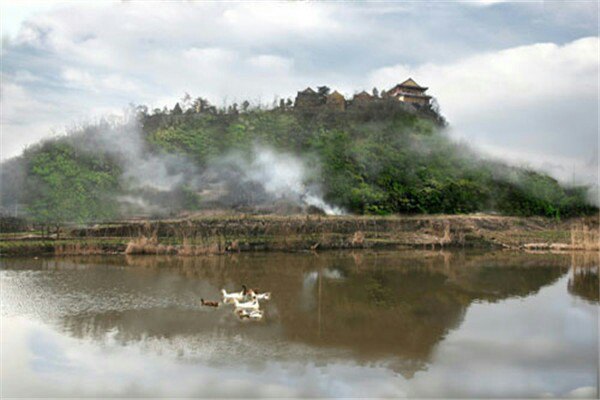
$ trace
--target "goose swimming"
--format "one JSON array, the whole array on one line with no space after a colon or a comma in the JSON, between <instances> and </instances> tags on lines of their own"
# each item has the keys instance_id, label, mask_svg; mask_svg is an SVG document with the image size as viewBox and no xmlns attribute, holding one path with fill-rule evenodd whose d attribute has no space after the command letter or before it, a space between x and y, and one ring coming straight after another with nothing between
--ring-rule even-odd
<instances>
[{"instance_id":1,"label":"goose swimming","mask_svg":"<svg viewBox=\"0 0 600 400\"><path fill-rule=\"evenodd\" d=\"M244 302L240 302L236 299L233 299L234 304L237 309L258 310L259 310L259 303L255 295L254 295L250 301Z\"/></svg>"},{"instance_id":2,"label":"goose swimming","mask_svg":"<svg viewBox=\"0 0 600 400\"><path fill-rule=\"evenodd\" d=\"M259 320L263 318L264 314L265 313L261 310L251 310L241 309L236 312L239 318L242 319L246 319L244 318L255 320Z\"/></svg>"},{"instance_id":3,"label":"goose swimming","mask_svg":"<svg viewBox=\"0 0 600 400\"><path fill-rule=\"evenodd\" d=\"M233 303L233 300L236 300L241 301L245 299L248 293L248 291L245 285L242 285L242 291L238 292L234 292L228 293L225 289L221 289L221 292L223 296L223 301L227 303Z\"/></svg>"},{"instance_id":4,"label":"goose swimming","mask_svg":"<svg viewBox=\"0 0 600 400\"><path fill-rule=\"evenodd\" d=\"M255 293L257 300L270 300L271 298L271 293L269 292L265 292L263 293Z\"/></svg>"}]
</instances>

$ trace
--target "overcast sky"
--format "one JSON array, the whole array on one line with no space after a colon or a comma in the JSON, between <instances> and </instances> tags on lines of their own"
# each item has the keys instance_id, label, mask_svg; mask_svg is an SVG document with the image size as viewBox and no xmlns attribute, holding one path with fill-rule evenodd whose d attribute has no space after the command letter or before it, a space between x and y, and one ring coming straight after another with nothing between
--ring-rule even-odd
<instances>
[{"instance_id":1,"label":"overcast sky","mask_svg":"<svg viewBox=\"0 0 600 400\"><path fill-rule=\"evenodd\" d=\"M154 107L171 106L185 93L206 97L218 105L249 99L254 102L270 103L276 95L289 98L302 88L325 84L349 96L358 91L375 87L386 89L410 76L430 90L450 123L452 135L493 156L543 169L564 180L598 181L598 74L599 64L598 1L575 2L513 2L491 1L469 2L293 2L261 3L157 2L2 2L1 158L5 159L19 154L28 145L64 130L66 126L123 110L130 102Z\"/></svg>"}]
</instances>

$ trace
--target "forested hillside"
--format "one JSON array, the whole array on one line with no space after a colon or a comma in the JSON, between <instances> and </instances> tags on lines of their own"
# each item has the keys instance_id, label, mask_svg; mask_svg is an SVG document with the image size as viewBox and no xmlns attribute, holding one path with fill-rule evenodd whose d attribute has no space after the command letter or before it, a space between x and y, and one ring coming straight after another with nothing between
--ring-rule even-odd
<instances>
[{"instance_id":1,"label":"forested hillside","mask_svg":"<svg viewBox=\"0 0 600 400\"><path fill-rule=\"evenodd\" d=\"M433 112L412 112L392 100L380 99L369 104L340 111L325 108L300 111L283 102L272 109L249 108L246 103L239 111L237 106L222 110L211 107L197 108L176 106L174 110L148 112L145 107L136 107L134 122L122 123L99 122L29 148L20 156L2 164L2 207L6 214L18 209L20 214L45 223L84 222L139 215L168 215L208 208L273 211L272 205L288 202L297 205L286 210L293 212L322 204L306 199L317 198L332 209L359 214L497 212L510 215L538 215L559 218L593 213L598 209L587 201L587 187L564 187L548 175L481 158L467 147L453 142L443 132L443 121ZM266 150L268 156L260 167L260 174L248 172Z\"/></svg>"}]
</instances>

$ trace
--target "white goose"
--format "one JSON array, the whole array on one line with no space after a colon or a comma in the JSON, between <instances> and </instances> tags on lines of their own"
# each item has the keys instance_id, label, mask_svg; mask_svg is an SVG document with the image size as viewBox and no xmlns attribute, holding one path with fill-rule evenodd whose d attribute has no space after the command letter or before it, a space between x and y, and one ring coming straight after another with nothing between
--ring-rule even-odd
<instances>
[{"instance_id":1,"label":"white goose","mask_svg":"<svg viewBox=\"0 0 600 400\"><path fill-rule=\"evenodd\" d=\"M241 320L245 318L253 320L260 320L264 317L264 312L261 310L252 310L242 309L237 312L237 314Z\"/></svg>"},{"instance_id":2,"label":"white goose","mask_svg":"<svg viewBox=\"0 0 600 400\"><path fill-rule=\"evenodd\" d=\"M259 310L259 303L255 295L253 295L251 300L246 302L240 303L237 299L233 299L234 304L237 309L254 310Z\"/></svg>"},{"instance_id":3,"label":"white goose","mask_svg":"<svg viewBox=\"0 0 600 400\"><path fill-rule=\"evenodd\" d=\"M243 289L241 292L235 292L227 293L226 289L221 289L221 292L223 296L223 299L224 303L233 303L234 300L242 301L246 296L247 290L245 285L242 285Z\"/></svg>"},{"instance_id":4,"label":"white goose","mask_svg":"<svg viewBox=\"0 0 600 400\"><path fill-rule=\"evenodd\" d=\"M270 300L271 298L271 293L269 292L265 292L263 293L255 293L257 300Z\"/></svg>"}]
</instances>

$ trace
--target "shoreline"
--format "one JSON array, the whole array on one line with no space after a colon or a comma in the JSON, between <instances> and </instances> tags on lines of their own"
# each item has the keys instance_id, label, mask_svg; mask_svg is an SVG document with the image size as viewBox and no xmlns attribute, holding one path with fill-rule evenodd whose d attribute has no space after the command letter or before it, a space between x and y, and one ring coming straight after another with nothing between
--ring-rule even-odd
<instances>
[{"instance_id":1,"label":"shoreline","mask_svg":"<svg viewBox=\"0 0 600 400\"><path fill-rule=\"evenodd\" d=\"M429 215L376 217L370 216L266 215L228 214L219 215L209 214L176 219L151 221L147 220L121 221L67 229L61 238L44 238L26 233L4 234L0 240L0 256L48 255L125 254L164 254L188 256L207 254L220 254L250 251L283 251L287 252L354 249L442 249L446 248L503 249L527 251L599 251L599 218L595 216L558 221L540 217L513 217L483 214L463 215Z\"/></svg>"}]
</instances>

